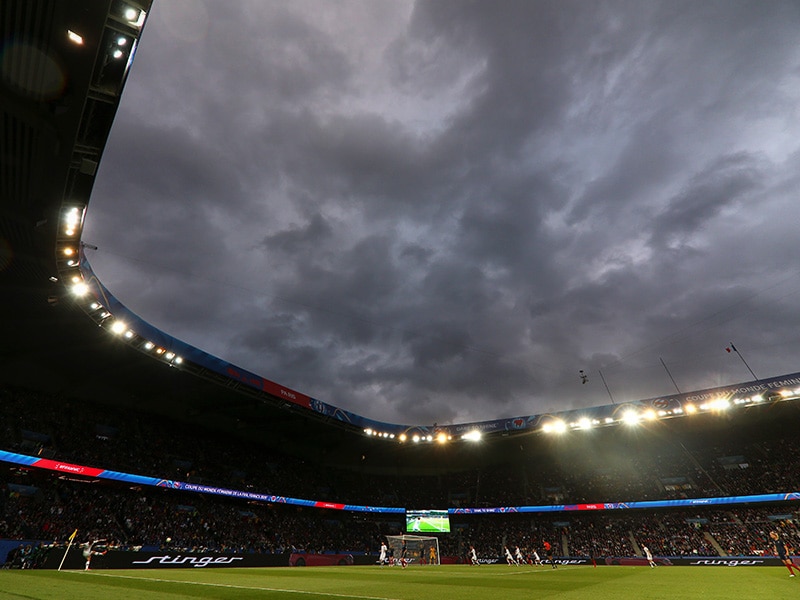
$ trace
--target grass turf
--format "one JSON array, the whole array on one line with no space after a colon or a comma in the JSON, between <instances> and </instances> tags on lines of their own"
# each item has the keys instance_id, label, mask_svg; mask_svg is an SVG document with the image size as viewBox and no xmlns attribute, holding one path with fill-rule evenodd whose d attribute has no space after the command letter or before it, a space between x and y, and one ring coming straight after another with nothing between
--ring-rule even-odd
<instances>
[{"instance_id":1,"label":"grass turf","mask_svg":"<svg viewBox=\"0 0 800 600\"><path fill-rule=\"evenodd\" d=\"M0 570L0 599L56 600L171 600L194 599L246 600L253 599L348 600L510 600L535 598L581 600L613 600L629 598L639 600L731 600L764 597L776 600L800 598L800 577L790 578L783 567L609 567L564 566L554 570L548 567L510 567L506 565L482 565L478 567L450 565L433 567L416 566L406 569L372 566L242 569L193 569L76 571Z\"/></svg>"}]
</instances>

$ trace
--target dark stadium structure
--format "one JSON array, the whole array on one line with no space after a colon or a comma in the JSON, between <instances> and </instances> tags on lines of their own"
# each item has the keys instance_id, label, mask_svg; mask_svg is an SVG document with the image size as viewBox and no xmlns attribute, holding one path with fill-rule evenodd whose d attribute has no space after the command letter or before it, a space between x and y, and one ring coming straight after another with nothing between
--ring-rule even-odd
<instances>
[{"instance_id":1,"label":"dark stadium structure","mask_svg":"<svg viewBox=\"0 0 800 600\"><path fill-rule=\"evenodd\" d=\"M379 488L392 478L421 477L437 478L442 489L449 488L431 508L574 504L592 510L590 504L673 499L792 493L800 488L785 466L794 460L800 414L800 373L719 388L559 414L525 416L488 422L436 426L381 423L333 407L187 346L135 317L96 280L83 253L80 228L133 57L151 2L147 0L5 0L0 6L2 127L0 134L0 280L3 314L0 320L0 388L49 398L44 408L58 421L60 401L70 419L106 406L110 410L153 415L180 432L204 431L251 454L278 451L297 458L313 469L332 467L353 473L366 489L375 488L363 476L377 476ZM369 492L335 490L346 497L318 497L329 502L378 503L384 498L368 498ZM652 486L618 485L635 459L642 463L631 479L644 482L649 467ZM7 404L12 414L35 413L41 407L36 400L30 406ZM404 507L421 496L411 494L392 505ZM504 487L517 487L526 494L501 495ZM792 508L778 502L775 514L791 513ZM306 493L303 486L271 493ZM773 463L772 451L783 453L784 462ZM0 428L17 433L9 418ZM80 465L94 457L69 456ZM753 459L766 466L754 474ZM573 543L588 552L584 539ZM475 491L482 476L484 492ZM516 472L525 481L512 483Z\"/></svg>"}]
</instances>

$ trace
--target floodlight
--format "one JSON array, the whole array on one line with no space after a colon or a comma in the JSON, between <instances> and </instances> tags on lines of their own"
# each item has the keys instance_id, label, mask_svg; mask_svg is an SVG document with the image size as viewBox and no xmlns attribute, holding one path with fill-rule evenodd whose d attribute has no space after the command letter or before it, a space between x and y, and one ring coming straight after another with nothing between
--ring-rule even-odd
<instances>
[{"instance_id":1,"label":"floodlight","mask_svg":"<svg viewBox=\"0 0 800 600\"><path fill-rule=\"evenodd\" d=\"M647 410L644 414L644 418L648 420L655 420L657 417L656 412L651 409Z\"/></svg>"},{"instance_id":2,"label":"floodlight","mask_svg":"<svg viewBox=\"0 0 800 600\"><path fill-rule=\"evenodd\" d=\"M436 436L436 441L441 444L443 444L447 442L448 441L448 437L446 433L442 432L441 432Z\"/></svg>"},{"instance_id":3,"label":"floodlight","mask_svg":"<svg viewBox=\"0 0 800 600\"><path fill-rule=\"evenodd\" d=\"M124 17L130 25L139 28L142 26L146 17L146 12L143 10L138 10L132 7L128 7L124 12Z\"/></svg>"},{"instance_id":4,"label":"floodlight","mask_svg":"<svg viewBox=\"0 0 800 600\"><path fill-rule=\"evenodd\" d=\"M564 421L560 420L552 420L544 424L542 428L545 433L562 433L566 431L567 425Z\"/></svg>"},{"instance_id":5,"label":"floodlight","mask_svg":"<svg viewBox=\"0 0 800 600\"><path fill-rule=\"evenodd\" d=\"M469 441L473 441L476 442L481 440L482 436L481 432L478 430L473 430L468 432L462 436L462 439Z\"/></svg>"},{"instance_id":6,"label":"floodlight","mask_svg":"<svg viewBox=\"0 0 800 600\"><path fill-rule=\"evenodd\" d=\"M152 342L148 341L149 342L146 342L144 346L146 350L151 350L154 348L154 344Z\"/></svg>"},{"instance_id":7,"label":"floodlight","mask_svg":"<svg viewBox=\"0 0 800 600\"><path fill-rule=\"evenodd\" d=\"M590 419L586 417L579 419L578 423L578 427L582 429L589 429L592 427L592 423Z\"/></svg>"},{"instance_id":8,"label":"floodlight","mask_svg":"<svg viewBox=\"0 0 800 600\"><path fill-rule=\"evenodd\" d=\"M693 414L697 412L697 407L693 404L687 404L685 407L685 411L689 414Z\"/></svg>"},{"instance_id":9,"label":"floodlight","mask_svg":"<svg viewBox=\"0 0 800 600\"><path fill-rule=\"evenodd\" d=\"M79 296L83 296L87 294L89 290L89 286L81 281L79 281L72 286L72 291L74 295Z\"/></svg>"},{"instance_id":10,"label":"floodlight","mask_svg":"<svg viewBox=\"0 0 800 600\"><path fill-rule=\"evenodd\" d=\"M80 225L81 217L80 210L76 207L74 207L66 213L64 217L65 225L65 234L70 236L74 234L76 228Z\"/></svg>"},{"instance_id":11,"label":"floodlight","mask_svg":"<svg viewBox=\"0 0 800 600\"><path fill-rule=\"evenodd\" d=\"M420 436L416 434L414 436L413 434L412 440L413 442L418 443L420 440Z\"/></svg>"},{"instance_id":12,"label":"floodlight","mask_svg":"<svg viewBox=\"0 0 800 600\"><path fill-rule=\"evenodd\" d=\"M630 425L634 425L638 423L640 419L640 415L636 411L630 410L623 413L622 419L626 424Z\"/></svg>"},{"instance_id":13,"label":"floodlight","mask_svg":"<svg viewBox=\"0 0 800 600\"><path fill-rule=\"evenodd\" d=\"M67 36L69 40L73 43L77 45L83 45L83 37L71 30L67 30Z\"/></svg>"},{"instance_id":14,"label":"floodlight","mask_svg":"<svg viewBox=\"0 0 800 600\"><path fill-rule=\"evenodd\" d=\"M112 332L117 333L115 334L120 334L125 331L127 327L125 323L121 321L114 321L111 327Z\"/></svg>"}]
</instances>

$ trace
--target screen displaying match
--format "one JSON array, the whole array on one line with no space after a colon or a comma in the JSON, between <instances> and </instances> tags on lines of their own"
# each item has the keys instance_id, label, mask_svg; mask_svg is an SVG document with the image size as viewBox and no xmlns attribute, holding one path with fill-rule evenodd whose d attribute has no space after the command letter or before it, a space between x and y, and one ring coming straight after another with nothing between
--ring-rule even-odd
<instances>
[{"instance_id":1,"label":"screen displaying match","mask_svg":"<svg viewBox=\"0 0 800 600\"><path fill-rule=\"evenodd\" d=\"M450 532L450 524L448 510L406 510L406 532L409 533L446 533Z\"/></svg>"}]
</instances>

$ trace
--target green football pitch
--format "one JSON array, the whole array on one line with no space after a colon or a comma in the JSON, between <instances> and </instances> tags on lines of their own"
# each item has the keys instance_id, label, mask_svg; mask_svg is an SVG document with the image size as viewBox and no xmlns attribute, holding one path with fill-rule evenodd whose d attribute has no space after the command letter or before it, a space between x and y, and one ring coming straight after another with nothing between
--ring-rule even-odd
<instances>
[{"instance_id":1,"label":"green football pitch","mask_svg":"<svg viewBox=\"0 0 800 600\"><path fill-rule=\"evenodd\" d=\"M123 571L84 571L0 570L0 599L91 600L271 599L324 600L482 600L551 599L594 600L629 599L731 600L761 598L776 600L800 598L800 577L790 579L784 567L609 567L563 566L554 570L548 567L510 567L506 565L483 565L479 566L446 565L442 566L414 566L406 569L374 566L287 568L149 570Z\"/></svg>"}]
</instances>

